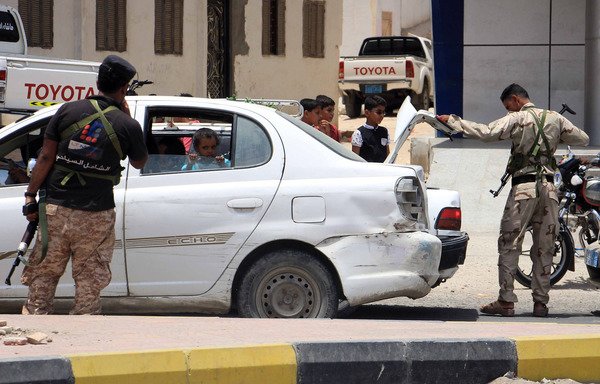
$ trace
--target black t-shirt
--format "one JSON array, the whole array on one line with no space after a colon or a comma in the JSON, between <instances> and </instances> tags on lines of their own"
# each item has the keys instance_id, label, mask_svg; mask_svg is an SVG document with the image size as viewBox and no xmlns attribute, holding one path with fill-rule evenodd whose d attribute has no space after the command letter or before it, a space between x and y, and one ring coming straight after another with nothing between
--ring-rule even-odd
<instances>
[{"instance_id":1,"label":"black t-shirt","mask_svg":"<svg viewBox=\"0 0 600 384\"><path fill-rule=\"evenodd\" d=\"M81 135L83 144L78 142L78 138L69 137L61 141L61 132L88 116L98 112L88 99L67 103L60 107L47 126L45 133L45 138L59 142L56 165L65 166L71 169L80 170L84 169L89 173L120 174L120 161L118 153L102 128L96 130L96 135L91 131ZM90 211L101 211L114 208L113 184L111 180L88 176L83 176L84 185L77 175L72 176L64 186L60 184L70 172L54 167L50 172L46 180L47 202L75 209ZM120 110L113 110L105 114L117 136L121 147L123 156L127 156L133 160L142 160L147 153L143 138L142 129L138 122ZM115 100L102 96L89 97L98 101L100 109L104 109L111 105L119 107ZM94 148L90 141L92 138L108 144ZM82 156L83 147L92 148ZM89 145L85 145L85 136L90 136Z\"/></svg>"}]
</instances>

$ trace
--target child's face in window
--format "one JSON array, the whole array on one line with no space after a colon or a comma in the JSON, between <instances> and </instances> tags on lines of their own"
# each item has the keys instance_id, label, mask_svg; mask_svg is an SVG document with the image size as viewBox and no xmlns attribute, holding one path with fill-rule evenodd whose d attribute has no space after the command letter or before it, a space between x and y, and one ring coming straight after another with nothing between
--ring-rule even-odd
<instances>
[{"instance_id":1,"label":"child's face in window","mask_svg":"<svg viewBox=\"0 0 600 384\"><path fill-rule=\"evenodd\" d=\"M195 146L195 149L198 154L202 156L209 157L215 157L216 153L217 142L215 138L201 138L199 144L200 145Z\"/></svg>"},{"instance_id":2,"label":"child's face in window","mask_svg":"<svg viewBox=\"0 0 600 384\"><path fill-rule=\"evenodd\" d=\"M320 119L330 122L333 120L334 114L334 106L328 106L326 107L321 109L321 114Z\"/></svg>"}]
</instances>

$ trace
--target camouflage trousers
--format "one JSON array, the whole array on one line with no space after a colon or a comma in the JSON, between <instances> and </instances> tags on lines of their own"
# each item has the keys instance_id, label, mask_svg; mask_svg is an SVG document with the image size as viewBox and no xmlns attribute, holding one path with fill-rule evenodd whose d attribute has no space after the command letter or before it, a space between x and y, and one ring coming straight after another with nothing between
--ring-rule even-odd
<instances>
[{"instance_id":1,"label":"camouflage trousers","mask_svg":"<svg viewBox=\"0 0 600 384\"><path fill-rule=\"evenodd\" d=\"M539 185L539 196L536 197L536 183L529 183L519 184L511 188L505 207L500 229L498 244L499 259L498 263L499 271L499 299L508 302L518 302L517 297L514 292L514 278L518 265L518 261L524 236L531 227L533 244L530 253L532 264L532 294L534 302L548 303L549 299L551 265L555 249L555 242L558 225L558 200L555 187L552 183L543 180Z\"/></svg>"},{"instance_id":2,"label":"camouflage trousers","mask_svg":"<svg viewBox=\"0 0 600 384\"><path fill-rule=\"evenodd\" d=\"M100 293L110 282L112 276L110 266L115 240L114 228L116 215L114 209L96 212L71 209L49 203L46 208L48 228L48 251L45 259L41 261L41 231L38 231L37 239L29 261L29 265L24 268L21 281L29 287L28 299L23 308L23 314L49 314L53 312L53 303L56 290L60 277L64 274L68 261L72 261L72 274L75 284L75 301L70 314L97 314L101 313Z\"/></svg>"}]
</instances>

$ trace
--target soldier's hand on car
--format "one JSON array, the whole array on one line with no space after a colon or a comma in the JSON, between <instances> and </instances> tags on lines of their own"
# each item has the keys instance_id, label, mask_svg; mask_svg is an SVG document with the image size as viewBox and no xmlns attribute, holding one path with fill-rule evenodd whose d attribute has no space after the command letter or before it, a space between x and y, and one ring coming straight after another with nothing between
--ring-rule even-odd
<instances>
[{"instance_id":1,"label":"soldier's hand on car","mask_svg":"<svg viewBox=\"0 0 600 384\"><path fill-rule=\"evenodd\" d=\"M450 119L450 115L436 115L436 118L440 121L444 123L448 123L449 117Z\"/></svg>"}]
</instances>

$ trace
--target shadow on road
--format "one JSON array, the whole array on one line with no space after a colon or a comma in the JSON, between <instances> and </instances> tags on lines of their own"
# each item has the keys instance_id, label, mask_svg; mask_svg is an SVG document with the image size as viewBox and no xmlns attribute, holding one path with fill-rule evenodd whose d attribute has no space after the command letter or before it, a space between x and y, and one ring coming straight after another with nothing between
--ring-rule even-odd
<instances>
[{"instance_id":1,"label":"shadow on road","mask_svg":"<svg viewBox=\"0 0 600 384\"><path fill-rule=\"evenodd\" d=\"M586 278L578 277L573 279L565 278L551 288L551 292L554 290L566 290L575 289L585 291L598 291L598 288L588 282ZM569 271L566 275L568 276Z\"/></svg>"},{"instance_id":2,"label":"shadow on road","mask_svg":"<svg viewBox=\"0 0 600 384\"><path fill-rule=\"evenodd\" d=\"M380 305L365 305L358 308L352 313L344 318L361 319L396 320L426 320L449 321L477 321L479 315L477 309L455 308L425 307L420 307Z\"/></svg>"}]
</instances>

